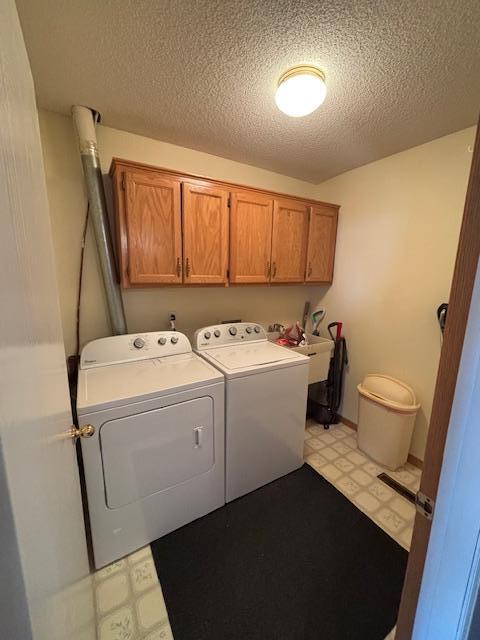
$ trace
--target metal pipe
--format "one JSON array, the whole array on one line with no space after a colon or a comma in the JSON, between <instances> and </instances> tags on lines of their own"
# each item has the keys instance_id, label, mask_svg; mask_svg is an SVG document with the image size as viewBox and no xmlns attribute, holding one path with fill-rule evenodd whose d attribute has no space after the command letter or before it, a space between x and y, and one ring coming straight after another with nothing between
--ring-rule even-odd
<instances>
[{"instance_id":1,"label":"metal pipe","mask_svg":"<svg viewBox=\"0 0 480 640\"><path fill-rule=\"evenodd\" d=\"M104 283L113 335L127 334L127 328L121 293L118 281L106 205L105 195L95 131L95 125L99 116L98 112L83 106L72 106L72 115L78 138L83 170L86 183L89 205Z\"/></svg>"}]
</instances>

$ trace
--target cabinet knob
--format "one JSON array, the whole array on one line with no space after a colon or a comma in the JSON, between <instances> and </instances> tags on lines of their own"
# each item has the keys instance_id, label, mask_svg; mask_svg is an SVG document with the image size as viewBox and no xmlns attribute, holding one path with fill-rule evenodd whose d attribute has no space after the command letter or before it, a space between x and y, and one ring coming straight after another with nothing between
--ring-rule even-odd
<instances>
[{"instance_id":1,"label":"cabinet knob","mask_svg":"<svg viewBox=\"0 0 480 640\"><path fill-rule=\"evenodd\" d=\"M188 278L190 275L190 265L189 258L186 258L186 277Z\"/></svg>"},{"instance_id":2,"label":"cabinet knob","mask_svg":"<svg viewBox=\"0 0 480 640\"><path fill-rule=\"evenodd\" d=\"M181 262L180 257L177 257L176 268L177 273L177 277L180 277L181 275Z\"/></svg>"},{"instance_id":3,"label":"cabinet knob","mask_svg":"<svg viewBox=\"0 0 480 640\"><path fill-rule=\"evenodd\" d=\"M272 277L274 278L276 277L277 269L276 263L274 260L273 265L273 270Z\"/></svg>"},{"instance_id":4,"label":"cabinet knob","mask_svg":"<svg viewBox=\"0 0 480 640\"><path fill-rule=\"evenodd\" d=\"M312 274L312 269L311 262L309 262L308 268L308 272L307 274L309 278Z\"/></svg>"},{"instance_id":5,"label":"cabinet knob","mask_svg":"<svg viewBox=\"0 0 480 640\"><path fill-rule=\"evenodd\" d=\"M270 278L271 274L271 265L270 261L267 261L266 266L266 272L267 278Z\"/></svg>"}]
</instances>

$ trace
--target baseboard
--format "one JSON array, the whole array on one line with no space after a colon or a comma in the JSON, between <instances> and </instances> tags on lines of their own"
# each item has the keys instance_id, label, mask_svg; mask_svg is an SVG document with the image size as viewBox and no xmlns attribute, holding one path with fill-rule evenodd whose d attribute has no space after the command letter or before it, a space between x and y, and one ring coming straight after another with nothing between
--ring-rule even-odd
<instances>
[{"instance_id":1,"label":"baseboard","mask_svg":"<svg viewBox=\"0 0 480 640\"><path fill-rule=\"evenodd\" d=\"M409 453L408 458L408 462L419 469L423 469L423 461ZM356 423L340 415L339 416L342 423L356 431L358 427Z\"/></svg>"}]
</instances>

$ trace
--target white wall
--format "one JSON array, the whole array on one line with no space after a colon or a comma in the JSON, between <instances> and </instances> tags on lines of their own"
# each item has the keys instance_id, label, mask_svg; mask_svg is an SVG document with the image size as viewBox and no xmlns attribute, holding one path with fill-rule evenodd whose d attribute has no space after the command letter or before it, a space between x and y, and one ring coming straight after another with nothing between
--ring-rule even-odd
<instances>
[{"instance_id":1,"label":"white wall","mask_svg":"<svg viewBox=\"0 0 480 640\"><path fill-rule=\"evenodd\" d=\"M285 323L301 319L305 299L317 300L320 291L318 287L294 286L275 287L251 286L244 288L149 288L125 291L123 295L129 332L168 329L168 312L177 312L177 328L190 334L198 327L225 319L239 318L267 323L277 321ZM40 123L58 274L63 327L67 355L74 353L77 289L81 235L86 206L83 176L71 118L40 110ZM301 196L312 197L316 187L312 184L239 163L99 125L97 132L103 172L108 173L112 156L124 158ZM81 343L110 334L106 305L93 236L90 228L87 242L82 319ZM108 189L110 183L108 177L105 181Z\"/></svg>"},{"instance_id":2,"label":"white wall","mask_svg":"<svg viewBox=\"0 0 480 640\"><path fill-rule=\"evenodd\" d=\"M448 300L472 154L474 128L470 128L345 173L318 186L316 197L341 204L334 280L333 285L322 293L321 302L328 310L328 319L344 320L350 360L342 412L344 416L357 422L357 385L368 372L385 373L406 381L414 388L422 405L416 424L411 451L416 457L423 458L441 346L439 329L435 313L439 304Z\"/></svg>"}]
</instances>

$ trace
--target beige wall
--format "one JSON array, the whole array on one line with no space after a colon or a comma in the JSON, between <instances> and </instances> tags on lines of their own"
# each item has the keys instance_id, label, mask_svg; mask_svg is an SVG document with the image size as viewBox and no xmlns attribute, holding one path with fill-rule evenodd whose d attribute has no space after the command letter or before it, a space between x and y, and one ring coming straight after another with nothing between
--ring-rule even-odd
<instances>
[{"instance_id":1,"label":"beige wall","mask_svg":"<svg viewBox=\"0 0 480 640\"><path fill-rule=\"evenodd\" d=\"M327 308L327 320L344 320L350 360L342 413L352 420L357 421L357 385L367 373L376 372L388 374L406 381L415 389L422 406L416 425L411 451L417 457L423 457L441 346L440 333L435 314L437 306L448 299L471 159L471 148L474 138L473 127L348 172L317 186L317 197L341 204L334 283L323 291L321 305Z\"/></svg>"},{"instance_id":2,"label":"beige wall","mask_svg":"<svg viewBox=\"0 0 480 640\"><path fill-rule=\"evenodd\" d=\"M422 458L440 351L440 336L435 314L436 307L448 297L471 157L468 147L473 144L473 127L346 173L318 186L253 167L102 126L98 127L98 138L103 170L107 174L112 156L130 159L297 195L322 199L341 204L334 284L330 287L308 287L184 288L143 289L123 292L129 332L168 329L168 312L177 312L177 328L190 334L198 327L225 319L243 318L266 323L277 321L285 323L300 319L305 300L327 307L327 321L344 320L351 362L347 373L343 415L357 421L357 385L367 372L383 372L401 378L413 386L422 404L412 444L412 454ZM66 116L41 111L40 121L57 265L66 354L74 353L76 302L81 234L86 204L82 172L71 122ZM110 334L108 318L94 242L90 229L87 242L82 320L81 343Z\"/></svg>"},{"instance_id":3,"label":"beige wall","mask_svg":"<svg viewBox=\"0 0 480 640\"><path fill-rule=\"evenodd\" d=\"M304 303L309 297L314 303L321 290L317 287L294 286L276 287L256 286L244 288L165 288L125 291L123 295L129 332L168 329L168 313L173 310L177 315L177 328L190 334L198 327L225 319L239 318L267 323L277 321L285 323L301 319ZM54 242L57 264L66 355L74 353L77 291L81 236L86 204L82 171L71 120L64 116L41 110L40 122ZM250 166L99 125L97 133L103 171L108 173L112 156L124 158L301 196L313 197L315 185ZM81 324L81 343L110 334L104 291L100 275L94 239L90 228L87 241Z\"/></svg>"}]
</instances>

